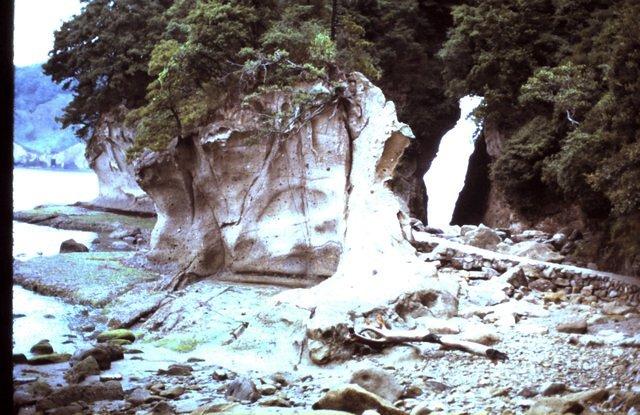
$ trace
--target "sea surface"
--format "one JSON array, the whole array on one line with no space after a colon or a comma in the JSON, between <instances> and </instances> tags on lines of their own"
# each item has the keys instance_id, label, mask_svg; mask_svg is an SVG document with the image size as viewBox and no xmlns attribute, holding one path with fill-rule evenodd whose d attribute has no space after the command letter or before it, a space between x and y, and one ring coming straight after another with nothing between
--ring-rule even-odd
<instances>
[{"instance_id":1,"label":"sea surface","mask_svg":"<svg viewBox=\"0 0 640 415\"><path fill-rule=\"evenodd\" d=\"M62 204L70 204L79 201L89 201L98 196L98 183L97 176L91 171L61 171L41 169L15 168L13 172L13 211L31 209L39 205ZM45 226L34 225L13 221L13 257L22 260L41 255L56 255L59 251L60 243L67 239L73 239L88 246L98 235L91 232L61 230Z\"/></svg>"}]
</instances>

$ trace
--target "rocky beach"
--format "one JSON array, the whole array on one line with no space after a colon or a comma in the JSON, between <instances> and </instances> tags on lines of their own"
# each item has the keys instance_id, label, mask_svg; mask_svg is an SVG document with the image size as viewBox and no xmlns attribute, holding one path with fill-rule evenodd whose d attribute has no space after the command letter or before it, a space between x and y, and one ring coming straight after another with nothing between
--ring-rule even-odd
<instances>
[{"instance_id":1,"label":"rocky beach","mask_svg":"<svg viewBox=\"0 0 640 415\"><path fill-rule=\"evenodd\" d=\"M640 3L634 0L393 0L67 0L27 6L28 0L15 1L18 52L34 51L39 40L48 52L28 59L13 55L13 337L11 402L13 415L495 415L640 415L640 36Z\"/></svg>"},{"instance_id":2,"label":"rocky beach","mask_svg":"<svg viewBox=\"0 0 640 415\"><path fill-rule=\"evenodd\" d=\"M455 242L462 239L478 245L480 234L501 235L490 228L465 227L463 236L448 228L446 235L429 233L415 220L413 232L419 258L434 266L438 283L452 288L451 296L434 308L435 299L421 291L408 290L392 302L344 321L357 330L368 325L404 330L423 329L491 346L506 354L509 360L494 362L485 357L441 348L438 344L406 343L375 350L340 337L329 348L306 337L314 318L312 311L279 300L292 289L284 286L204 280L172 293L162 288L170 279L158 269L149 269L141 259L148 247L143 242L127 243L138 228L131 216L115 221L128 226L105 222L95 230L119 227L91 246L91 252L68 253L16 262L14 280L21 295L40 297L46 306L25 312L15 309L14 324L30 324L27 319L42 319L54 330L46 343L32 330L30 349L14 350L15 397L22 413L210 413L235 411L257 413L301 413L323 408L353 412L353 405L381 413L446 414L513 413L550 414L574 406L584 407L583 413L633 413L640 396L639 336L638 284L585 269L567 269L555 263L494 256L490 251ZM59 220L59 227L87 229L83 221ZM525 231L522 238L536 239Z\"/></svg>"},{"instance_id":3,"label":"rocky beach","mask_svg":"<svg viewBox=\"0 0 640 415\"><path fill-rule=\"evenodd\" d=\"M406 202L414 190L403 157L412 140L411 131L396 119L393 105L364 78L356 74L349 89L359 104L358 113L345 110L341 124L329 108L316 117L313 129L299 130L297 140L353 139L350 158L332 156L335 140L323 147L243 143L249 123L212 125L187 151L182 146L146 156L135 168L109 169L98 175L101 194L91 202L39 207L15 213L15 219L33 226L93 232L91 244L63 240L58 253L14 260L14 282L20 295L55 304L56 313L33 310L13 315L16 326L48 318L63 332L36 333L14 353L15 402L19 413L154 413L320 413L333 410L356 414L473 414L636 413L640 400L639 317L640 287L636 278L581 267L570 255L581 234L548 233L518 225L496 229L481 225L430 227L409 215ZM225 165L206 163L216 158L252 168L224 175ZM156 205L157 218L135 205L147 206L141 188L146 190ZM245 145L266 146L267 155L259 150L236 152ZM337 198L321 196L335 193L337 178L346 191ZM294 161L306 172L303 179L289 167ZM246 119L245 109L224 120ZM216 181L218 191L205 191L208 181ZM165 165L177 165L167 179ZM320 125L327 125L324 136L316 136ZM127 192L111 184L127 182ZM104 157L121 154L110 148ZM303 161L314 155L317 164Z\"/></svg>"}]
</instances>

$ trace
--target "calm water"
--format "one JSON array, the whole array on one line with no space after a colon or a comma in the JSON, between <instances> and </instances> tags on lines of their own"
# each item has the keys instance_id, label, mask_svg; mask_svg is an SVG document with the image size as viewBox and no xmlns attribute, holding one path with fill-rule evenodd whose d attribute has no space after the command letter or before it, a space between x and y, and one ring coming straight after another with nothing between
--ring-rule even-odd
<instances>
[{"instance_id":1,"label":"calm water","mask_svg":"<svg viewBox=\"0 0 640 415\"><path fill-rule=\"evenodd\" d=\"M13 331L14 353L27 353L32 345L42 339L49 339L56 352L71 353L76 350L81 339L77 339L70 343L65 335L71 332L69 326L73 318L80 312L80 307L70 305L54 298L39 295L15 285L13 291L13 315L22 317L14 318ZM79 201L87 201L96 197L98 193L97 178L93 172L73 172L17 168L14 171L14 210L22 210L45 204L67 204ZM58 253L61 241L71 238L88 246L98 235L91 232L69 231L34 225L20 223L13 221L13 257L19 260L25 260L38 255L54 255Z\"/></svg>"},{"instance_id":2,"label":"calm water","mask_svg":"<svg viewBox=\"0 0 640 415\"><path fill-rule=\"evenodd\" d=\"M30 209L40 205L55 204L69 204L79 201L88 201L94 199L98 194L98 185L97 176L91 171L83 172L18 168L14 170L13 187L13 195L14 211ZM88 246L98 235L90 232L60 230L49 227L26 224L13 221L13 256L17 259L23 260L39 255L56 255L59 251L60 243L67 239L73 239Z\"/></svg>"}]
</instances>

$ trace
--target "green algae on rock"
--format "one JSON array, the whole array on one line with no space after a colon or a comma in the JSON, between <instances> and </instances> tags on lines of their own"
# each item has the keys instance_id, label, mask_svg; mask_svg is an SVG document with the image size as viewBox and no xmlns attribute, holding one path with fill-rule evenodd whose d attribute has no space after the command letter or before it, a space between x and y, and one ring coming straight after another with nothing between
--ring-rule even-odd
<instances>
[{"instance_id":1,"label":"green algae on rock","mask_svg":"<svg viewBox=\"0 0 640 415\"><path fill-rule=\"evenodd\" d=\"M134 215L127 215L89 209L77 206L57 205L55 206L44 206L14 213L14 219L18 221L34 224L50 226L55 228L71 230L78 230L96 232L111 232L124 227L139 228L150 231L154 226L156 219L155 217L146 217Z\"/></svg>"},{"instance_id":2,"label":"green algae on rock","mask_svg":"<svg viewBox=\"0 0 640 415\"><path fill-rule=\"evenodd\" d=\"M142 283L155 281L161 276L153 272L135 267L127 262L134 259L135 254L131 252L91 252L89 253L72 253L48 257L40 257L25 261L15 261L14 266L14 283L40 294L58 296L70 302L101 307L129 291L133 287Z\"/></svg>"},{"instance_id":3,"label":"green algae on rock","mask_svg":"<svg viewBox=\"0 0 640 415\"><path fill-rule=\"evenodd\" d=\"M66 362L70 360L71 356L70 354L53 353L49 354L41 355L29 359L27 363L31 365L42 365L51 364L62 363Z\"/></svg>"},{"instance_id":4,"label":"green algae on rock","mask_svg":"<svg viewBox=\"0 0 640 415\"><path fill-rule=\"evenodd\" d=\"M127 329L115 329L113 330L109 330L99 334L97 338L97 342L106 342L106 341L119 339L123 340L127 340L131 342L134 342L136 338L133 332Z\"/></svg>"}]
</instances>

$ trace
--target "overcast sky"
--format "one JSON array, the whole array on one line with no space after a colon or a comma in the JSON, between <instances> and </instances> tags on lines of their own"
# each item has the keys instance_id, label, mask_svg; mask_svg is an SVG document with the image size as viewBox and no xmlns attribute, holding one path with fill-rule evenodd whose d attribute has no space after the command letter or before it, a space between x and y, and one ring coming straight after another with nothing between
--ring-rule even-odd
<instances>
[{"instance_id":1,"label":"overcast sky","mask_svg":"<svg viewBox=\"0 0 640 415\"><path fill-rule=\"evenodd\" d=\"M14 65L19 66L25 66L45 62L48 57L48 52L53 48L53 32L61 26L62 22L70 19L75 14L79 14L81 7L79 0L15 0L14 49Z\"/></svg>"}]
</instances>

